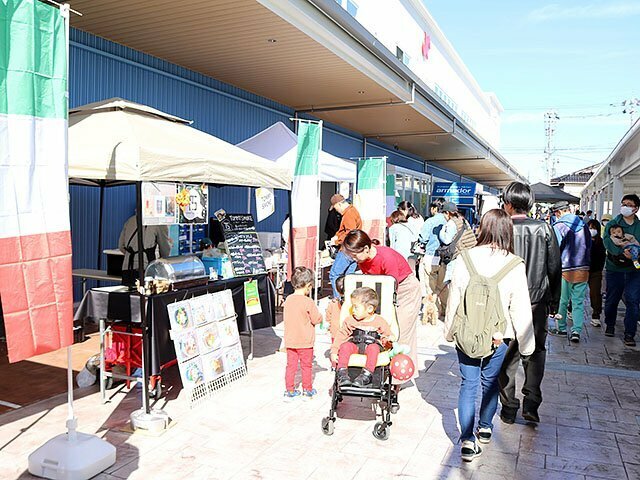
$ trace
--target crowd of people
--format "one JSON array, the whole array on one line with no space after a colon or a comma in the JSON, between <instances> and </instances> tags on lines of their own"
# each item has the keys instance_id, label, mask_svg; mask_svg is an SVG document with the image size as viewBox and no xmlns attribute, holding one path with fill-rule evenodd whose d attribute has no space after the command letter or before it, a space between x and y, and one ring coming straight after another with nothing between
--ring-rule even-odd
<instances>
[{"instance_id":1,"label":"crowd of people","mask_svg":"<svg viewBox=\"0 0 640 480\"><path fill-rule=\"evenodd\" d=\"M471 461L483 452L480 445L491 442L493 419L501 402L500 420L514 424L520 410L525 421L540 423L539 408L543 400L541 387L545 370L547 333L564 336L574 345L580 343L584 320L590 309L592 326L599 327L604 310L604 335L614 337L619 300L625 303L623 343L634 348L640 301L640 221L637 216L640 199L635 193L622 197L619 216L596 218L592 212L574 212L568 202L558 202L551 206L549 220L535 218L535 198L529 186L515 181L501 191L501 208L487 211L475 230L453 204L440 197L432 202L425 220L411 203L404 200L390 216L385 246L365 233L357 209L339 194L331 197L331 206L341 217L332 241L338 248L329 277L334 297L326 313L332 339L331 357L340 385L366 386L370 382L378 352L387 345L390 333L383 319L374 314L379 301L374 290L361 287L352 293L350 316L340 325L344 275L355 272L393 276L396 282L397 316L400 332L396 342L404 346L417 367L417 323L429 313L444 323L444 339L455 343L461 379L458 406L462 460ZM284 303L284 322L287 365L285 398L316 395L310 379L315 326L322 318L315 304L309 298L314 273L300 266L293 274L294 293ZM360 350L359 341L374 336L362 351L368 357L363 371L353 382L345 372L349 355ZM516 395L516 379L520 362L523 366L522 405ZM292 380L299 362L302 370L303 392L297 392ZM479 420L476 426L476 395L481 385ZM556 324L549 329L550 318Z\"/></svg>"}]
</instances>

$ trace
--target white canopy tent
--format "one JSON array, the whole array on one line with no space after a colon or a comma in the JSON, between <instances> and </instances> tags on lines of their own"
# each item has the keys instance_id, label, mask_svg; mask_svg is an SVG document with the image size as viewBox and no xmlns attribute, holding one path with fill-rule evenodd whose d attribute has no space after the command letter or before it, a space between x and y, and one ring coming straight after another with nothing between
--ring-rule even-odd
<instances>
[{"instance_id":1,"label":"white canopy tent","mask_svg":"<svg viewBox=\"0 0 640 480\"><path fill-rule=\"evenodd\" d=\"M73 179L103 180L109 182L164 181L182 181L229 185L268 187L290 190L292 177L288 169L237 147L213 136L189 126L190 122L143 105L116 98L75 108L69 111L69 177Z\"/></svg>"},{"instance_id":2,"label":"white canopy tent","mask_svg":"<svg viewBox=\"0 0 640 480\"><path fill-rule=\"evenodd\" d=\"M296 161L298 138L283 122L277 122L264 130L238 144L238 147L267 159L288 170L289 178L293 176ZM332 182L345 182L356 183L356 164L352 162L341 159L321 150L319 154L319 173L321 181Z\"/></svg>"}]
</instances>

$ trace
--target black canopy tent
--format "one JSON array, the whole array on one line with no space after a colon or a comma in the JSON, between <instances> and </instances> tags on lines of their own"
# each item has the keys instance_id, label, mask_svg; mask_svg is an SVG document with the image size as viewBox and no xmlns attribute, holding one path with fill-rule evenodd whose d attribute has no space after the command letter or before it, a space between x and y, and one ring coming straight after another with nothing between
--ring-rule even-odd
<instances>
[{"instance_id":1,"label":"black canopy tent","mask_svg":"<svg viewBox=\"0 0 640 480\"><path fill-rule=\"evenodd\" d=\"M536 203L554 203L560 201L566 201L575 204L580 204L580 199L577 197L568 193L557 187L555 187L540 182L530 186L534 194Z\"/></svg>"}]
</instances>

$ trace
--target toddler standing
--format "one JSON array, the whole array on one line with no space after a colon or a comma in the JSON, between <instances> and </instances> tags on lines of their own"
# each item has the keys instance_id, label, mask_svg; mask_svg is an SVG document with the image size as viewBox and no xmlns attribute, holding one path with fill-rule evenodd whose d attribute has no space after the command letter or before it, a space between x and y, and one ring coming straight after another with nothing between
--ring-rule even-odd
<instances>
[{"instance_id":1,"label":"toddler standing","mask_svg":"<svg viewBox=\"0 0 640 480\"><path fill-rule=\"evenodd\" d=\"M305 267L297 267L294 271L291 279L291 283L294 289L294 293L288 296L283 306L284 328L284 341L287 354L287 363L285 377L285 388L284 397L290 399L300 395L300 391L295 389L294 382L299 362L302 376L303 396L310 398L317 393L312 384L313 349L315 341L315 325L321 323L322 317L314 302L309 296L313 288L314 276L313 272Z\"/></svg>"}]
</instances>

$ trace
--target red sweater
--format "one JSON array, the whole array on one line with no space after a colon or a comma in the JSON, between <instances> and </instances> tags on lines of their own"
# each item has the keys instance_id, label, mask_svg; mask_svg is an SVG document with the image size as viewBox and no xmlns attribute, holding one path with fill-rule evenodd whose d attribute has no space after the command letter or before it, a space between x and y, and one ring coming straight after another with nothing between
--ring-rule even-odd
<instances>
[{"instance_id":1,"label":"red sweater","mask_svg":"<svg viewBox=\"0 0 640 480\"><path fill-rule=\"evenodd\" d=\"M364 274L383 275L389 275L394 277L398 285L413 272L406 259L401 254L389 247L376 245L376 255L371 259L358 264L360 269Z\"/></svg>"}]
</instances>

